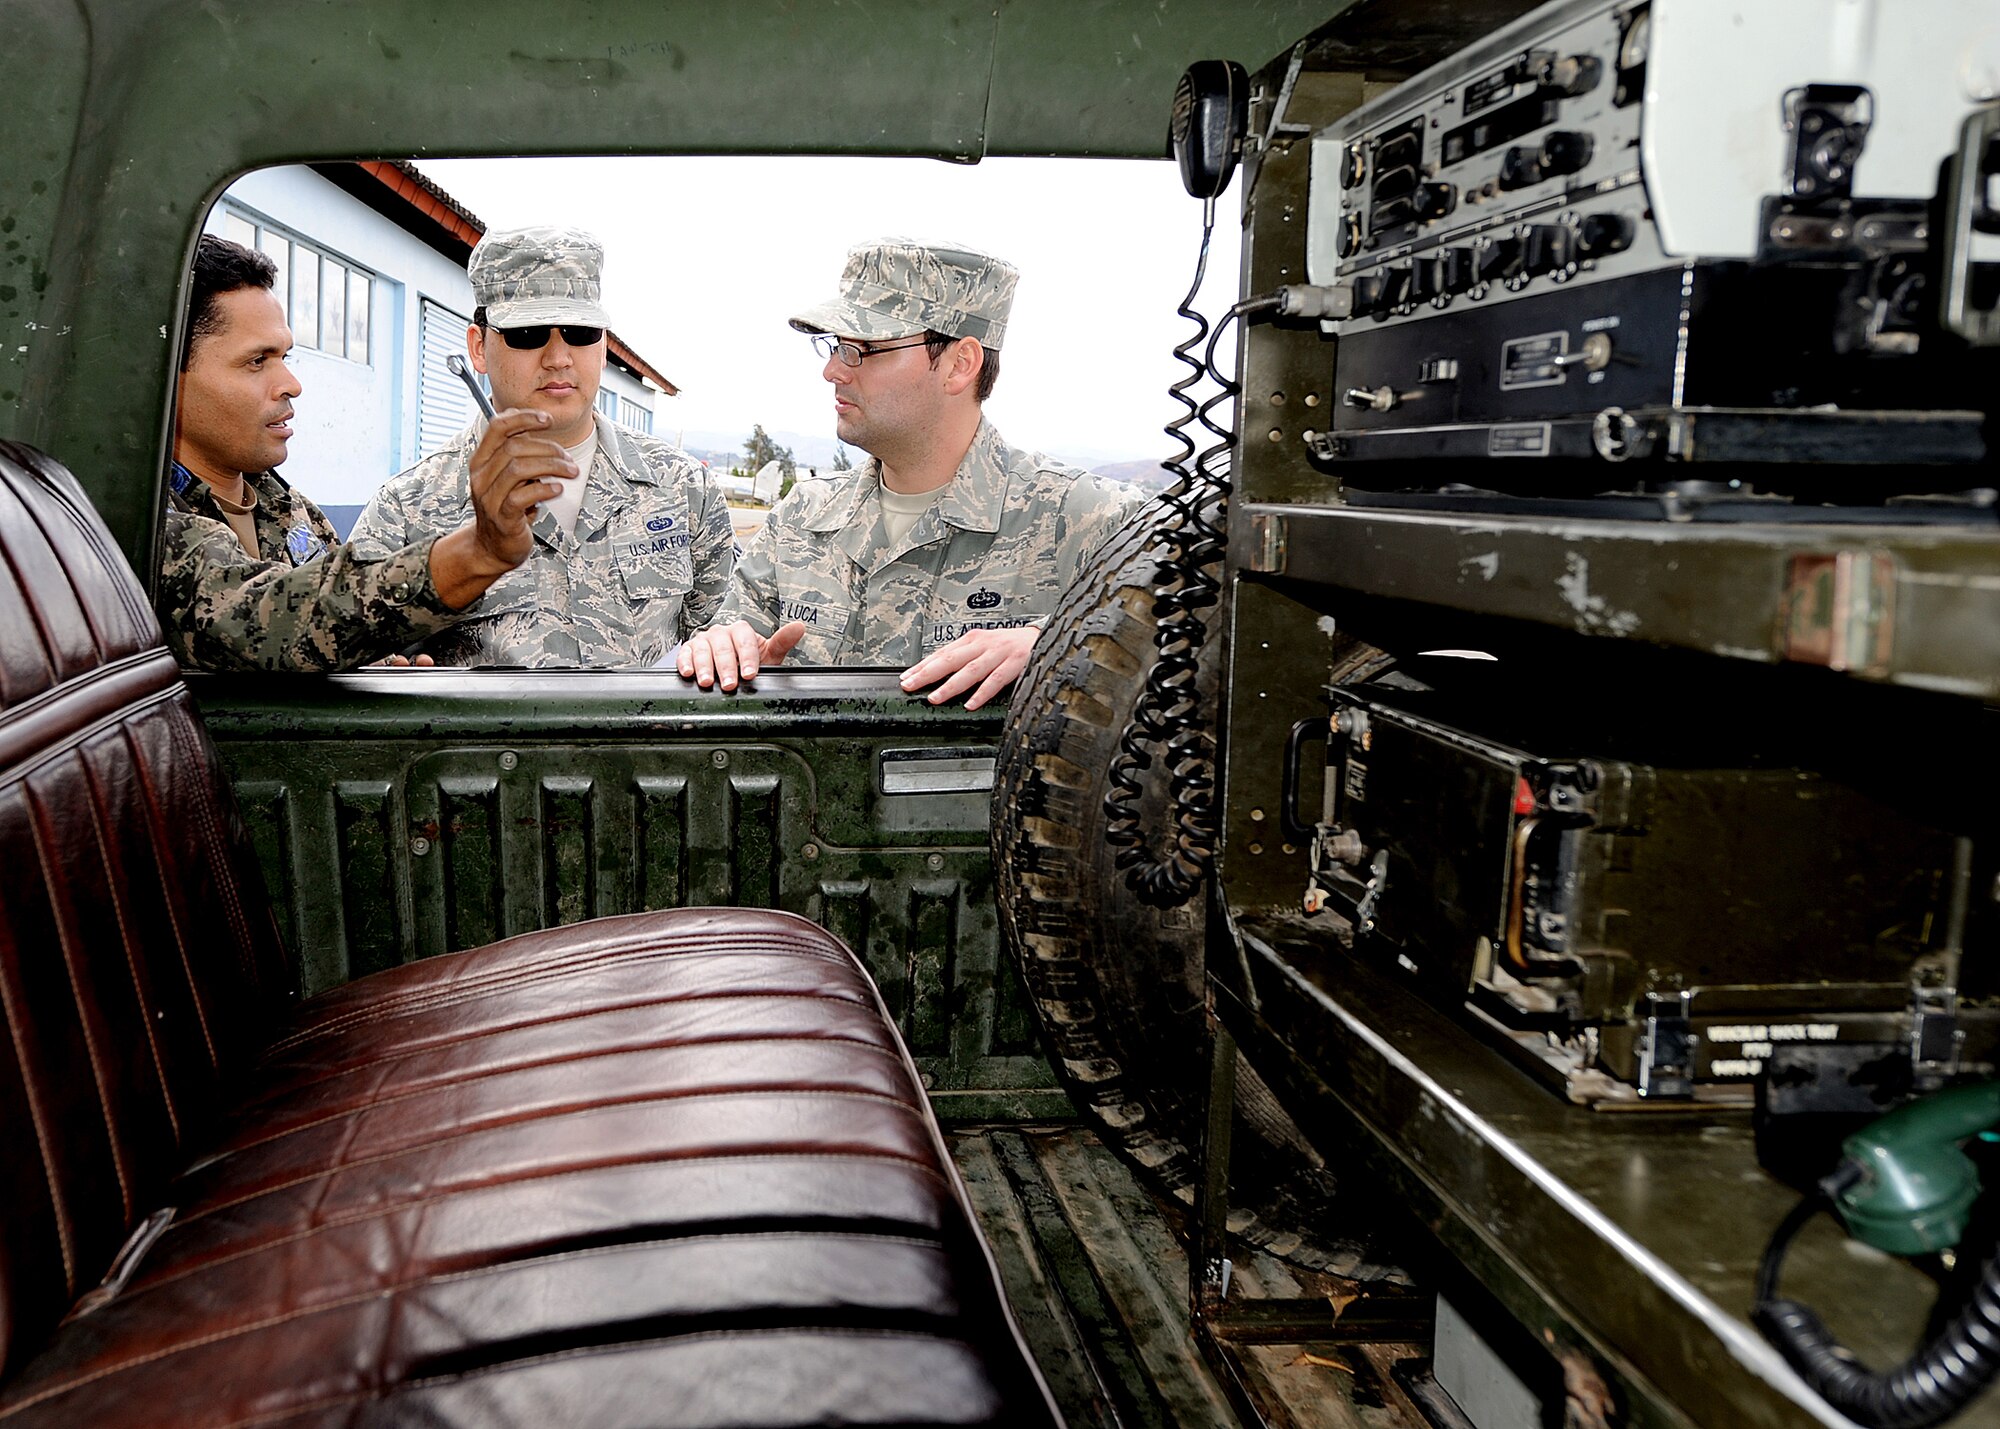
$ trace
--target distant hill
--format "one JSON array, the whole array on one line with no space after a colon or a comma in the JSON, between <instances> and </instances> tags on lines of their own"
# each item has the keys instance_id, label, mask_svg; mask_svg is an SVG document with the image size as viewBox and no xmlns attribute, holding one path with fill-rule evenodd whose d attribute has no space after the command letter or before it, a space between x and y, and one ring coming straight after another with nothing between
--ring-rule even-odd
<instances>
[{"instance_id":1,"label":"distant hill","mask_svg":"<svg viewBox=\"0 0 2000 1429\"><path fill-rule=\"evenodd\" d=\"M689 430L681 434L681 447L699 458L724 467L745 460L744 444L750 434L747 429L740 433ZM784 431L772 431L767 434L778 444L792 449L795 461L802 467L817 468L823 472L832 469L838 444L834 438ZM850 447L849 460L857 465L867 458Z\"/></svg>"},{"instance_id":2,"label":"distant hill","mask_svg":"<svg viewBox=\"0 0 2000 1429\"><path fill-rule=\"evenodd\" d=\"M1173 474L1165 470L1160 461L1135 460L1112 463L1091 468L1094 474L1126 483L1149 492L1163 489L1174 480Z\"/></svg>"},{"instance_id":3,"label":"distant hill","mask_svg":"<svg viewBox=\"0 0 2000 1429\"><path fill-rule=\"evenodd\" d=\"M745 460L744 443L750 433L688 430L680 434L682 450L718 469L725 470ZM832 470L838 443L832 438L787 431L769 432L774 441L793 450L796 463L802 468L815 468L823 475ZM1151 491L1163 488L1173 480L1157 460L1117 460L1087 467L1097 473ZM1083 465L1102 458L1102 453L1070 454L1051 450L1048 454L1060 461ZM849 446L847 450L849 461L858 467L868 460L867 454Z\"/></svg>"}]
</instances>

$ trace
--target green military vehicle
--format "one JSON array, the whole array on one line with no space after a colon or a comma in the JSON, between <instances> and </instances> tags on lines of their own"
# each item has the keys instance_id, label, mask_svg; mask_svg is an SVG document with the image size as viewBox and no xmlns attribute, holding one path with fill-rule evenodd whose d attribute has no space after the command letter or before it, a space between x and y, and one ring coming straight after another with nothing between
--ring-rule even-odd
<instances>
[{"instance_id":1,"label":"green military vehicle","mask_svg":"<svg viewBox=\"0 0 2000 1429\"><path fill-rule=\"evenodd\" d=\"M0 198L0 434L69 468L0 510L6 835L2 1124L19 1150L0 1247L0 1423L932 1423L1602 1426L1994 1423L1991 1222L1976 1194L1994 1049L2000 569L1993 435L2000 31L1978 0L1926 0L1915 17L1815 0L1306 0L1251 4L890 0L572 7L0 0L8 106ZM81 817L48 794L48 743L99 733L139 654L71 668L155 567L185 257L223 187L260 166L428 155L810 153L948 158L1040 155L1177 160L1194 204L1244 229L1240 304L1189 325L1175 480L1079 577L1006 710L931 708L879 670L780 668L730 697L644 672L370 671L319 678L189 674L196 731L128 777L93 765ZM872 1303L886 1258L842 1260L854 1290L812 1328L906 1346L844 1371L782 1337L769 1302L603 1309L654 1357L546 1325L383 1366L350 1330L231 1358L226 1302L354 1285L353 1267L303 1256L261 1285L144 1313L180 1195L210 1164L197 1122L161 1161L63 1137L143 1083L150 1024L99 1011L80 928L131 947L119 805L165 850L227 837L173 821L175 770L205 768L204 728L264 884L289 983L245 963L232 976L316 1016L506 939L572 939L649 910L774 910L809 922L699 924L723 941L836 935L872 973L887 1041L948 1131L936 1172L957 1280L921 1313ZM652 1213L676 1244L721 1246L708 1278L764 1286L805 1223L703 1221L674 1201ZM983 1367L945 1409L907 1407L900 1379L950 1386L961 1340ZM415 1259L416 1231L355 1254L384 1276ZM429 1164L372 1194L427 1205ZM278 1364L300 1399L240 1397ZM228 1100L237 1063L210 1047L212 1096ZM1240 324L1241 359L1222 371L1211 339ZM511 1374L531 1395L468 1391Z\"/></svg>"}]
</instances>

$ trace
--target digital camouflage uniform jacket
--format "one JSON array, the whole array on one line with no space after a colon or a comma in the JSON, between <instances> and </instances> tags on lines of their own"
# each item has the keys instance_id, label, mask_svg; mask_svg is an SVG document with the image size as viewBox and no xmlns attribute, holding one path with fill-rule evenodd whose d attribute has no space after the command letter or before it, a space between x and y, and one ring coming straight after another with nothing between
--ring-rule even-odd
<instances>
[{"instance_id":1,"label":"digital camouflage uniform jacket","mask_svg":"<svg viewBox=\"0 0 2000 1429\"><path fill-rule=\"evenodd\" d=\"M733 532L725 498L700 464L668 444L617 426L596 416L597 447L573 536L544 508L534 523L534 547L528 561L490 587L475 615L423 646L439 665L602 668L656 665L673 645L711 618L726 592L734 560ZM478 420L443 448L384 485L364 511L349 537L358 551L370 556L453 529L471 516L469 460L484 426Z\"/></svg>"},{"instance_id":2,"label":"digital camouflage uniform jacket","mask_svg":"<svg viewBox=\"0 0 2000 1429\"><path fill-rule=\"evenodd\" d=\"M337 544L334 529L316 506L272 471L245 475L258 500L254 521L261 560L246 555L207 485L176 464L169 468L170 504L162 534L161 575L155 599L171 651L184 664L219 670L327 671L348 669L386 656L451 624L463 616L443 604L431 579L428 539L375 560L358 558L353 548Z\"/></svg>"},{"instance_id":3,"label":"digital camouflage uniform jacket","mask_svg":"<svg viewBox=\"0 0 2000 1429\"><path fill-rule=\"evenodd\" d=\"M881 521L879 462L872 460L857 471L798 483L748 545L716 623L746 619L765 636L792 620L804 620L808 630L787 660L799 664L909 664L973 629L1017 627L1044 620L1086 556L1122 521L1139 495L1133 489L1007 446L984 419L952 480L899 544L887 543Z\"/></svg>"}]
</instances>

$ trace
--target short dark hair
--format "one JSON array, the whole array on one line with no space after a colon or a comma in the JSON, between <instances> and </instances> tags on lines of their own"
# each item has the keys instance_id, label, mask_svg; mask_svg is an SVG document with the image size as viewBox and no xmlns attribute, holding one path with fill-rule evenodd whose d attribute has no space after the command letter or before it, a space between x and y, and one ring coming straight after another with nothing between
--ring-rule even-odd
<instances>
[{"instance_id":1,"label":"short dark hair","mask_svg":"<svg viewBox=\"0 0 2000 1429\"><path fill-rule=\"evenodd\" d=\"M488 328L487 309L484 304L476 306L471 320L473 325L482 329Z\"/></svg>"},{"instance_id":2,"label":"short dark hair","mask_svg":"<svg viewBox=\"0 0 2000 1429\"><path fill-rule=\"evenodd\" d=\"M982 366L975 391L975 399L982 403L992 394L999 372L999 351L982 345ZM925 333L926 347L931 366L935 367L946 350L959 339L928 328Z\"/></svg>"},{"instance_id":3,"label":"short dark hair","mask_svg":"<svg viewBox=\"0 0 2000 1429\"><path fill-rule=\"evenodd\" d=\"M192 284L180 355L180 371L188 371L194 339L211 335L222 325L215 304L221 294L245 288L274 289L277 272L274 262L265 255L228 240L204 233L198 240L192 270Z\"/></svg>"}]
</instances>

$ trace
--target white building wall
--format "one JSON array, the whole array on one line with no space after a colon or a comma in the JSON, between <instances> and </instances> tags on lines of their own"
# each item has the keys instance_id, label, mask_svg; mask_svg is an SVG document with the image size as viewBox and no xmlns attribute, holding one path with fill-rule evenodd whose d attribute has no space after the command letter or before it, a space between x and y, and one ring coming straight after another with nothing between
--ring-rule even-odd
<instances>
[{"instance_id":1,"label":"white building wall","mask_svg":"<svg viewBox=\"0 0 2000 1429\"><path fill-rule=\"evenodd\" d=\"M366 364L301 347L294 350L292 366L302 388L284 476L324 507L364 505L383 481L416 460L417 306L424 296L467 315L472 308L470 284L463 268L308 168L290 165L245 175L228 189L207 223L210 231L221 233L228 208L289 231L374 276L370 305L371 355Z\"/></svg>"},{"instance_id":2,"label":"white building wall","mask_svg":"<svg viewBox=\"0 0 2000 1429\"><path fill-rule=\"evenodd\" d=\"M231 215L284 232L371 278L368 359L360 361L297 345L289 362L302 387L283 476L327 511L342 534L382 483L420 458L421 313L426 300L468 320L474 308L470 282L462 266L304 165L252 172L231 185L209 215L206 230L228 237ZM607 362L599 406L629 427L653 432L658 390ZM464 351L462 328L450 350ZM446 389L456 392L458 378L445 377Z\"/></svg>"},{"instance_id":3,"label":"white building wall","mask_svg":"<svg viewBox=\"0 0 2000 1429\"><path fill-rule=\"evenodd\" d=\"M641 379L634 377L612 362L607 362L600 390L599 406L602 411L607 407L603 393L616 393L618 410L607 414L636 430L658 432L652 422L658 393ZM646 415L635 418L634 407Z\"/></svg>"}]
</instances>

